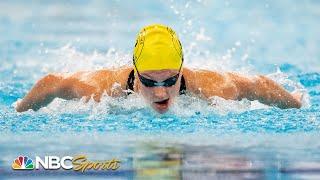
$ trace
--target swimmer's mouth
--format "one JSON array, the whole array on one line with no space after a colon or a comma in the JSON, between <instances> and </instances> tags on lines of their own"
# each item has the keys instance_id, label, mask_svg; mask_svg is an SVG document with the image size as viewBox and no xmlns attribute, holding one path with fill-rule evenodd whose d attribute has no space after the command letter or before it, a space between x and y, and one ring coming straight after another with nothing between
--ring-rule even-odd
<instances>
[{"instance_id":1,"label":"swimmer's mouth","mask_svg":"<svg viewBox=\"0 0 320 180\"><path fill-rule=\"evenodd\" d=\"M169 99L169 98L161 101L155 102L153 102L160 105L164 105L168 103Z\"/></svg>"}]
</instances>

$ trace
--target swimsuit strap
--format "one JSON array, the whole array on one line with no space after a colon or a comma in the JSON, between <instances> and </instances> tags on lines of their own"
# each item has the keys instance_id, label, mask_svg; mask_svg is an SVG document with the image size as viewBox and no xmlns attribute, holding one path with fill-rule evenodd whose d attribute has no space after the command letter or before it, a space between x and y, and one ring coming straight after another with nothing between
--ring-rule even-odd
<instances>
[{"instance_id":1,"label":"swimsuit strap","mask_svg":"<svg viewBox=\"0 0 320 180\"><path fill-rule=\"evenodd\" d=\"M179 95L186 94L186 86L184 77L182 74L180 87L179 94Z\"/></svg>"},{"instance_id":2,"label":"swimsuit strap","mask_svg":"<svg viewBox=\"0 0 320 180\"><path fill-rule=\"evenodd\" d=\"M134 74L134 70L132 70L129 75L127 82L126 88L127 92L127 95L131 94L133 92L127 91L129 90L134 91L134 81L135 77Z\"/></svg>"},{"instance_id":3,"label":"swimsuit strap","mask_svg":"<svg viewBox=\"0 0 320 180\"><path fill-rule=\"evenodd\" d=\"M130 73L127 81L126 90L129 90L134 91L134 81L135 77L134 75L134 71L133 69ZM183 76L183 74L181 78L181 83L179 93L181 95L186 93L186 87L185 80ZM127 95L131 94L133 92L127 91Z\"/></svg>"}]
</instances>

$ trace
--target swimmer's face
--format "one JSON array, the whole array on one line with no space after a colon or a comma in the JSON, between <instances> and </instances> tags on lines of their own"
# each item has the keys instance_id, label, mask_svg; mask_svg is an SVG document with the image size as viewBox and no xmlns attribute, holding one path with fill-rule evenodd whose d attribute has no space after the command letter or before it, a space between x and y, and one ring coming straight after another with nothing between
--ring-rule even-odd
<instances>
[{"instance_id":1,"label":"swimmer's face","mask_svg":"<svg viewBox=\"0 0 320 180\"><path fill-rule=\"evenodd\" d=\"M173 103L174 99L179 93L181 78L181 72L176 83L170 87L160 86L151 87L147 87L139 81L138 85L139 85L140 92L144 97L151 105L153 109L160 113L165 113L169 108L172 103ZM176 70L158 70L156 71L148 71L140 72L140 74L144 77L158 82L162 82L172 77L178 73L180 71Z\"/></svg>"}]
</instances>

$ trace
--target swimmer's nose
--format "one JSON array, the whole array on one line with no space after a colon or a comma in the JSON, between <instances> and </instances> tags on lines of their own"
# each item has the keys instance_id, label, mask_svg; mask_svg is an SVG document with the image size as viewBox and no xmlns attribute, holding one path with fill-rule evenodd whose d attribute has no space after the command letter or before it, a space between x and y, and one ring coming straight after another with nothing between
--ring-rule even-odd
<instances>
[{"instance_id":1,"label":"swimmer's nose","mask_svg":"<svg viewBox=\"0 0 320 180\"><path fill-rule=\"evenodd\" d=\"M167 92L165 88L163 87L154 87L153 93L156 98L160 100L167 98Z\"/></svg>"}]
</instances>

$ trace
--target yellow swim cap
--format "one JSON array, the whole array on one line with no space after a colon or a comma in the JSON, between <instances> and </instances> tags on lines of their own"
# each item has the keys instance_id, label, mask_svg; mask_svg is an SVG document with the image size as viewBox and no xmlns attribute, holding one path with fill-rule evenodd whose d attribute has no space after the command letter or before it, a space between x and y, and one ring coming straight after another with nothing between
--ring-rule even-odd
<instances>
[{"instance_id":1,"label":"yellow swim cap","mask_svg":"<svg viewBox=\"0 0 320 180\"><path fill-rule=\"evenodd\" d=\"M151 70L174 69L178 70L181 66L183 61L183 56L182 47L180 42L175 32L169 27L163 25L157 24L153 24L155 25L150 25L145 27L139 32L134 49L133 58L133 62L135 66L139 72Z\"/></svg>"}]
</instances>

